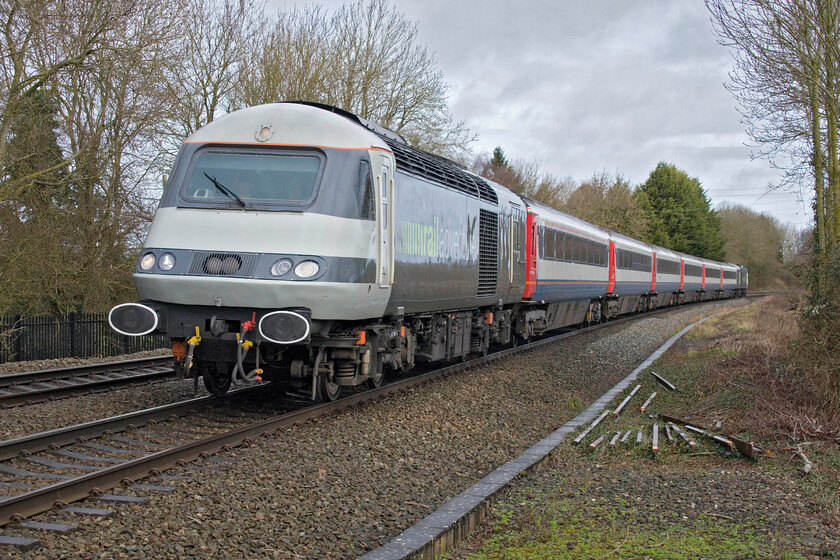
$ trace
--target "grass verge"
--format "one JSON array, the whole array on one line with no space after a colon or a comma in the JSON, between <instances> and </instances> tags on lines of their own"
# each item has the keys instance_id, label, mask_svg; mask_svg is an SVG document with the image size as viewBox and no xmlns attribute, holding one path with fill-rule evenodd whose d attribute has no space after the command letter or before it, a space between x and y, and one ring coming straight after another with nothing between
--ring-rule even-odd
<instances>
[{"instance_id":1,"label":"grass verge","mask_svg":"<svg viewBox=\"0 0 840 560\"><path fill-rule=\"evenodd\" d=\"M823 406L796 351L796 317L790 301L780 296L719 315L694 329L651 367L679 388L675 393L665 390L646 370L639 378L640 389L618 417L605 420L576 448L569 437L540 469L516 482L475 537L444 558L449 560L654 558L659 559L840 558L838 523L840 516L840 451L834 436L837 426L830 408ZM756 442L765 452L756 460L747 459L702 435L688 434L695 444L692 448L675 433L669 442L662 419L650 418L651 413L672 415L709 428L722 423L721 433ZM792 449L803 452L814 465L809 474L802 474L802 460ZM654 422L660 429L659 451L654 454L651 443ZM638 409L654 390L658 394L644 414ZM593 450L587 445L603 434L605 440ZM611 446L614 435L630 435ZM610 405L615 408L633 386Z\"/></svg>"}]
</instances>

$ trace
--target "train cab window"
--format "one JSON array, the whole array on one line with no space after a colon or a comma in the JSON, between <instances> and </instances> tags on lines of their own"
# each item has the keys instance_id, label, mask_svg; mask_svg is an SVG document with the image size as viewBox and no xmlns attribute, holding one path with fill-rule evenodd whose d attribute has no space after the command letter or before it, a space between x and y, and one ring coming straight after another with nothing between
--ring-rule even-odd
<instances>
[{"instance_id":1,"label":"train cab window","mask_svg":"<svg viewBox=\"0 0 840 560\"><path fill-rule=\"evenodd\" d=\"M305 155L270 152L261 153L212 150L201 151L193 163L189 179L181 188L181 196L189 202L232 205L248 208L257 207L274 207L305 206L313 200L323 158L315 154Z\"/></svg>"},{"instance_id":2,"label":"train cab window","mask_svg":"<svg viewBox=\"0 0 840 560\"><path fill-rule=\"evenodd\" d=\"M359 214L359 218L366 220L375 220L376 208L373 180L372 176L370 163L366 160L362 160L359 165L358 180L356 192L357 202L357 206Z\"/></svg>"}]
</instances>

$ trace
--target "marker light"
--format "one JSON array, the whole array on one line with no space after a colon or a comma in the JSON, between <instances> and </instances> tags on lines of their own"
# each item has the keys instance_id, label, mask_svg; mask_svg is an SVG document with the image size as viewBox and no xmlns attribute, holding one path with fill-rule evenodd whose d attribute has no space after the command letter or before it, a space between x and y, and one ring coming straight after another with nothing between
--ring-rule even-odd
<instances>
[{"instance_id":1,"label":"marker light","mask_svg":"<svg viewBox=\"0 0 840 560\"><path fill-rule=\"evenodd\" d=\"M139 265L141 269L147 271L151 269L154 265L156 260L154 253L146 253L141 259Z\"/></svg>"},{"instance_id":2,"label":"marker light","mask_svg":"<svg viewBox=\"0 0 840 560\"><path fill-rule=\"evenodd\" d=\"M289 259L284 258L277 261L271 266L270 271L271 275L277 277L283 276L291 270L293 266L293 262Z\"/></svg>"},{"instance_id":3,"label":"marker light","mask_svg":"<svg viewBox=\"0 0 840 560\"><path fill-rule=\"evenodd\" d=\"M164 271L168 271L172 269L175 265L176 261L174 254L168 252L161 255L158 265L160 269Z\"/></svg>"},{"instance_id":4,"label":"marker light","mask_svg":"<svg viewBox=\"0 0 840 560\"><path fill-rule=\"evenodd\" d=\"M303 278L309 278L315 276L319 271L319 266L317 262L309 260L307 260L299 263L295 268L295 273L298 277Z\"/></svg>"}]
</instances>

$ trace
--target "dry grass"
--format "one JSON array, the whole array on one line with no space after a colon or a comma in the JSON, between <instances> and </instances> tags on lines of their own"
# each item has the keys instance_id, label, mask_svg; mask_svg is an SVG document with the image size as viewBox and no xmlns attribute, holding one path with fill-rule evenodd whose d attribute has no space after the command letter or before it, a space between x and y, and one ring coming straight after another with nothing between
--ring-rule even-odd
<instances>
[{"instance_id":1,"label":"dry grass","mask_svg":"<svg viewBox=\"0 0 840 560\"><path fill-rule=\"evenodd\" d=\"M747 307L722 314L695 328L686 338L684 351L670 356L668 374L685 385L691 397L683 402L668 403L677 416L709 425L712 419L722 419L725 433L762 445L768 457L778 457L772 464L798 472L804 462L794 451L802 450L813 463L813 472L799 479L828 522L836 526L840 525L840 446L840 408L836 390L840 372L840 360L826 353L827 344L815 343L813 326L802 320L799 301L794 296L773 296L761 300Z\"/></svg>"},{"instance_id":2,"label":"dry grass","mask_svg":"<svg viewBox=\"0 0 840 560\"><path fill-rule=\"evenodd\" d=\"M704 373L701 383L702 390L711 394L737 390L745 401L752 403L748 410L729 410L727 415L734 420L739 431L792 444L810 440L826 440L840 443L840 417L834 396L834 381L837 375L837 364L814 354L801 332L796 303L790 296L773 296L744 312L727 314L696 334L700 338L715 330L734 333L734 336L707 338L705 347L717 351L722 358Z\"/></svg>"}]
</instances>

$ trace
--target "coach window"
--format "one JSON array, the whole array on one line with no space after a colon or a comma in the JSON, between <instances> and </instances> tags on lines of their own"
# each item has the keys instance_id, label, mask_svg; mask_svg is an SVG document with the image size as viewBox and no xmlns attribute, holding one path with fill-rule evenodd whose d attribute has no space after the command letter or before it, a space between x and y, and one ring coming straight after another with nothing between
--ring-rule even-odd
<instances>
[{"instance_id":1,"label":"coach window","mask_svg":"<svg viewBox=\"0 0 840 560\"><path fill-rule=\"evenodd\" d=\"M546 229L545 246L545 260L555 260L555 248L556 238L555 231L550 229Z\"/></svg>"}]
</instances>

